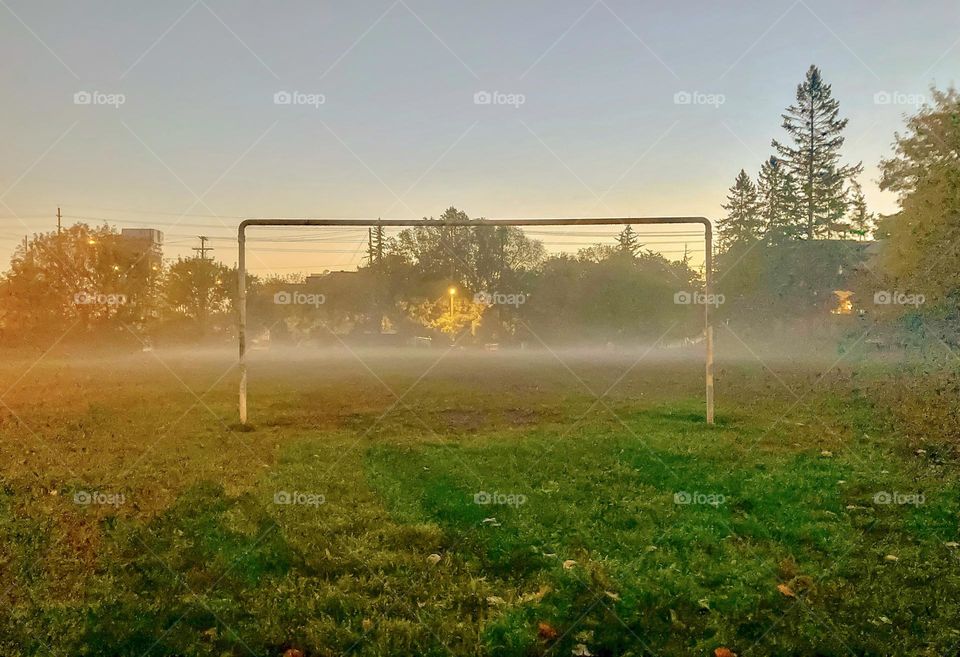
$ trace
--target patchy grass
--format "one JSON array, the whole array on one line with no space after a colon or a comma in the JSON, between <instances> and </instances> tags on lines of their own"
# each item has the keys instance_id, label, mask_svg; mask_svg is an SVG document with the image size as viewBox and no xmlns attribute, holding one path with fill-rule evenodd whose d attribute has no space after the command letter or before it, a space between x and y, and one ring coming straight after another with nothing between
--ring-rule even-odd
<instances>
[{"instance_id":1,"label":"patchy grass","mask_svg":"<svg viewBox=\"0 0 960 657\"><path fill-rule=\"evenodd\" d=\"M679 361L625 372L631 362L458 354L427 353L399 361L374 354L364 358L376 377L347 354L321 362L254 363L254 432L235 432L228 359L137 355L121 368L73 359L42 361L23 379L0 407L0 596L0 655L279 655L292 646L310 655L566 655L585 649L595 655L708 655L723 645L740 654L951 655L960 643L960 550L947 544L960 540L960 483L953 467L907 448L884 412L862 390L862 373L783 364L772 370L742 363L722 364L719 426L703 425L698 364ZM30 365L4 364L12 382ZM94 503L76 503L94 492Z\"/></svg>"}]
</instances>

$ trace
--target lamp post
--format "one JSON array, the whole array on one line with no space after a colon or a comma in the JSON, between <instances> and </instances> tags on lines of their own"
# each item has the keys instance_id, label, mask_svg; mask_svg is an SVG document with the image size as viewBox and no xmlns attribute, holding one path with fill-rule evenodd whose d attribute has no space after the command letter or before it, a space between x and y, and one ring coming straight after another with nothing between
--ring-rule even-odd
<instances>
[{"instance_id":1,"label":"lamp post","mask_svg":"<svg viewBox=\"0 0 960 657\"><path fill-rule=\"evenodd\" d=\"M451 326L454 318L454 299L457 293L457 287L451 286L448 291L450 299L450 312Z\"/></svg>"}]
</instances>

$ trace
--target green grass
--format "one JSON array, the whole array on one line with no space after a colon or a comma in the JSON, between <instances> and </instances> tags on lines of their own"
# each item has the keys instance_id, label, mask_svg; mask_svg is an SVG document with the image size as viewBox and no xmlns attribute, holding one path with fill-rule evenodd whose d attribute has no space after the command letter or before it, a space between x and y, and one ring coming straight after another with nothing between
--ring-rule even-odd
<instances>
[{"instance_id":1,"label":"green grass","mask_svg":"<svg viewBox=\"0 0 960 657\"><path fill-rule=\"evenodd\" d=\"M575 377L554 363L484 366L454 356L398 401L349 358L318 371L305 365L262 368L255 397L256 431L232 433L230 377L199 404L158 366L127 367L125 385L88 363L72 366L69 379L77 388L46 404L36 394L64 381L64 363L40 366L12 407L24 422L0 416L4 453L0 498L0 655L279 655L292 646L310 655L568 655L582 645L595 655L708 655L723 645L742 655L954 655L960 645L960 551L945 544L959 539L960 487L955 467L912 453L882 410L845 375L832 376L799 403L762 368L728 365L720 388L721 412L717 427L703 425L695 368L681 365L628 376L602 405L585 389L606 390L626 366L574 362ZM389 389L405 392L434 357L409 363L370 363ZM171 361L178 377L203 392L224 371L208 363ZM76 491L123 492L126 503L115 507L72 503ZM815 372L783 370L777 376L801 392L816 382ZM877 504L879 492L923 495L923 504ZM276 504L282 493L312 495L317 504ZM477 504L481 492L495 493L512 504ZM678 493L711 503L677 504Z\"/></svg>"}]
</instances>

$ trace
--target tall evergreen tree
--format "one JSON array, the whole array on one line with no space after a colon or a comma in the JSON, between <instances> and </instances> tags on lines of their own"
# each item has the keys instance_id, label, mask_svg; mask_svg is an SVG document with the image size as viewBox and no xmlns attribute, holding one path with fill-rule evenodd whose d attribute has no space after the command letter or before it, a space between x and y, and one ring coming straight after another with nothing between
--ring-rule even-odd
<instances>
[{"instance_id":1,"label":"tall evergreen tree","mask_svg":"<svg viewBox=\"0 0 960 657\"><path fill-rule=\"evenodd\" d=\"M631 225L627 225L617 237L618 249L621 253L634 257L638 255L640 248L644 245L639 242L637 234L634 230Z\"/></svg>"},{"instance_id":2,"label":"tall evergreen tree","mask_svg":"<svg viewBox=\"0 0 960 657\"><path fill-rule=\"evenodd\" d=\"M759 211L765 237L770 243L779 244L797 235L797 201L796 186L792 175L776 156L772 156L762 163L758 178Z\"/></svg>"},{"instance_id":3,"label":"tall evergreen tree","mask_svg":"<svg viewBox=\"0 0 960 657\"><path fill-rule=\"evenodd\" d=\"M874 226L874 219L873 214L868 211L861 185L857 180L853 179L850 186L850 212L848 218L848 223L850 227L850 232L858 236L859 240L867 239L872 231Z\"/></svg>"},{"instance_id":4,"label":"tall evergreen tree","mask_svg":"<svg viewBox=\"0 0 960 657\"><path fill-rule=\"evenodd\" d=\"M839 102L832 97L831 85L824 83L819 69L811 64L804 81L797 88L796 102L783 113L783 127L787 132L791 143L785 144L773 139L772 144L797 181L800 209L803 214L803 235L809 240L834 232L846 213L845 182L862 171L862 164L846 166L840 164L840 149L845 141L842 132L848 121L839 117Z\"/></svg>"},{"instance_id":5,"label":"tall evergreen tree","mask_svg":"<svg viewBox=\"0 0 960 657\"><path fill-rule=\"evenodd\" d=\"M756 186L747 173L742 168L735 181L734 185L730 188L726 203L721 206L728 212L726 217L720 220L719 225L720 248L727 249L736 242L746 242L758 239L762 234L762 223L759 213L759 199Z\"/></svg>"}]
</instances>

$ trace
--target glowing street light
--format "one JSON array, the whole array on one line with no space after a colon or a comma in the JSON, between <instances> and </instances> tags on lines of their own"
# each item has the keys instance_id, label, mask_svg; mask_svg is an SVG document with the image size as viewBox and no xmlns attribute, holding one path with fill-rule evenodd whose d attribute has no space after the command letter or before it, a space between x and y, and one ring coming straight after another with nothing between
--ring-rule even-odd
<instances>
[{"instance_id":1,"label":"glowing street light","mask_svg":"<svg viewBox=\"0 0 960 657\"><path fill-rule=\"evenodd\" d=\"M457 293L457 287L451 286L448 291L450 299L450 316L452 322L454 315L454 299Z\"/></svg>"}]
</instances>

